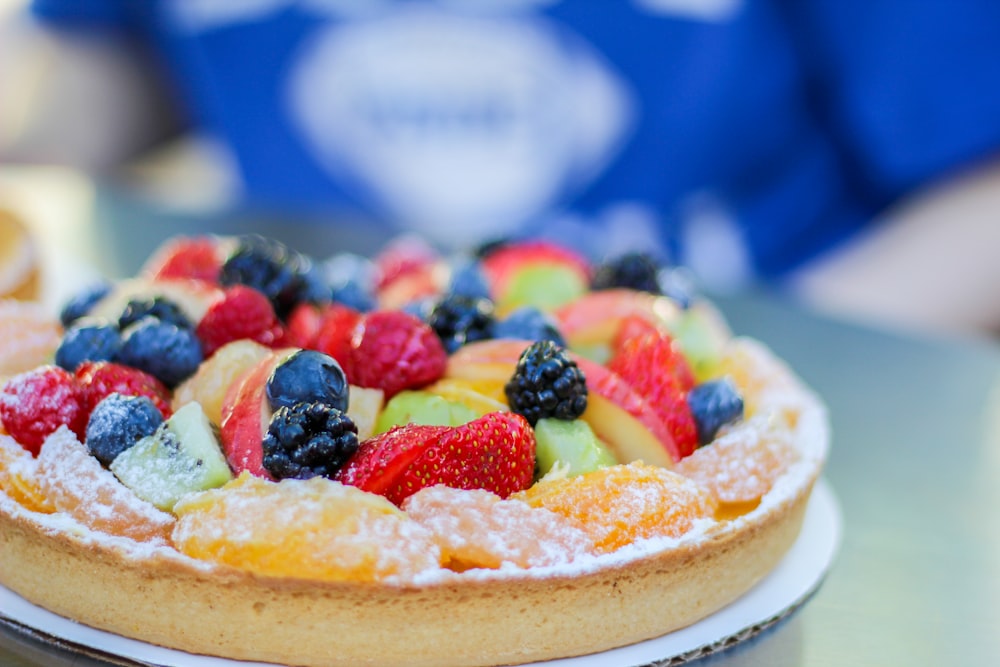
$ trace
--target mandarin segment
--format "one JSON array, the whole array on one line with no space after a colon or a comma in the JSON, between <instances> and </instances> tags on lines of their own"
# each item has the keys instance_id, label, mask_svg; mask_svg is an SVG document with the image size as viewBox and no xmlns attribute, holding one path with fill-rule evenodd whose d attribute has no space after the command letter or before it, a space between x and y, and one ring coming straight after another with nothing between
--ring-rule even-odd
<instances>
[{"instance_id":1,"label":"mandarin segment","mask_svg":"<svg viewBox=\"0 0 1000 667\"><path fill-rule=\"evenodd\" d=\"M38 460L11 437L0 433L0 490L29 510L45 513L55 512L55 506L43 493L39 484Z\"/></svg>"},{"instance_id":2,"label":"mandarin segment","mask_svg":"<svg viewBox=\"0 0 1000 667\"><path fill-rule=\"evenodd\" d=\"M38 303L20 301L12 299L0 299L0 340L3 344L0 348L0 378L12 376L44 364L51 363L55 353L61 341L63 330L59 320Z\"/></svg>"},{"instance_id":3,"label":"mandarin segment","mask_svg":"<svg viewBox=\"0 0 1000 667\"><path fill-rule=\"evenodd\" d=\"M793 464L801 458L787 426L763 416L759 416L740 424L725 432L709 445L698 449L694 453L677 464L676 471L712 491L720 501L726 504L754 504L772 488L775 481Z\"/></svg>"},{"instance_id":4,"label":"mandarin segment","mask_svg":"<svg viewBox=\"0 0 1000 667\"><path fill-rule=\"evenodd\" d=\"M50 499L58 511L68 514L85 526L103 533L131 538L138 541L166 542L174 521L174 517L157 509L151 504L139 498L99 463L69 429L61 427L44 441L38 457L40 487L46 497Z\"/></svg>"},{"instance_id":5,"label":"mandarin segment","mask_svg":"<svg viewBox=\"0 0 1000 667\"><path fill-rule=\"evenodd\" d=\"M712 517L718 504L711 493L691 480L663 468L638 462L609 467L572 477L546 477L526 491L512 496L534 507L542 507L567 517L591 537L598 553L608 553L641 539L660 537L678 537L689 531L697 520Z\"/></svg>"},{"instance_id":6,"label":"mandarin segment","mask_svg":"<svg viewBox=\"0 0 1000 667\"><path fill-rule=\"evenodd\" d=\"M723 350L718 369L719 376L729 375L744 398L744 410L747 417L764 412L773 412L781 414L793 428L801 408L797 398L799 391L794 377L786 365L767 352L762 343L748 338L733 338Z\"/></svg>"},{"instance_id":7,"label":"mandarin segment","mask_svg":"<svg viewBox=\"0 0 1000 667\"><path fill-rule=\"evenodd\" d=\"M558 565L590 552L594 546L587 534L563 516L542 508L534 508L518 500L503 500L495 494L484 490L462 490L439 485L420 490L404 502L403 509L414 519L430 531L441 547L447 567L459 571L474 568L497 568L506 563L522 568Z\"/></svg>"},{"instance_id":8,"label":"mandarin segment","mask_svg":"<svg viewBox=\"0 0 1000 667\"><path fill-rule=\"evenodd\" d=\"M173 534L175 546L188 556L222 563L263 575L330 581L377 581L392 577L410 578L423 571L440 567L441 553L430 533L385 499L322 477L316 477L306 481L290 479L272 482L245 473L222 488L186 496L175 506L178 522Z\"/></svg>"}]
</instances>

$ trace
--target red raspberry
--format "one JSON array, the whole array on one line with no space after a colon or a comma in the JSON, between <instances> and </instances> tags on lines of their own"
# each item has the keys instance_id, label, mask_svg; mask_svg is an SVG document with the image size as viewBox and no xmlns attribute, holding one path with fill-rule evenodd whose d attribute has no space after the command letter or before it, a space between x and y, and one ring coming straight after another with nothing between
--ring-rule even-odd
<instances>
[{"instance_id":1,"label":"red raspberry","mask_svg":"<svg viewBox=\"0 0 1000 667\"><path fill-rule=\"evenodd\" d=\"M74 376L62 368L54 366L43 366L10 378L0 389L0 418L6 431L36 457L45 438L63 425L68 426L82 441L87 419L82 389Z\"/></svg>"},{"instance_id":2,"label":"red raspberry","mask_svg":"<svg viewBox=\"0 0 1000 667\"><path fill-rule=\"evenodd\" d=\"M112 393L134 396L147 396L167 419L172 415L170 390L155 377L136 368L112 362L84 362L76 369L76 377L80 384L87 416L101 400Z\"/></svg>"},{"instance_id":3,"label":"red raspberry","mask_svg":"<svg viewBox=\"0 0 1000 667\"><path fill-rule=\"evenodd\" d=\"M284 338L284 330L269 299L263 293L242 284L226 288L222 298L211 304L196 328L196 334L202 344L205 358L209 357L220 347L230 342L241 339L250 339L261 344L273 347L280 344Z\"/></svg>"},{"instance_id":4,"label":"red raspberry","mask_svg":"<svg viewBox=\"0 0 1000 667\"><path fill-rule=\"evenodd\" d=\"M209 237L196 237L186 238L182 237L165 243L148 261L143 272L155 279L193 278L213 283L218 283L222 262L219 254L217 242Z\"/></svg>"},{"instance_id":5,"label":"red raspberry","mask_svg":"<svg viewBox=\"0 0 1000 667\"><path fill-rule=\"evenodd\" d=\"M365 387L383 389L387 400L400 391L426 385L438 379L444 374L447 362L447 356L441 341L429 326L416 317L402 311L383 310L366 314L354 331L349 364L352 383Z\"/></svg>"}]
</instances>

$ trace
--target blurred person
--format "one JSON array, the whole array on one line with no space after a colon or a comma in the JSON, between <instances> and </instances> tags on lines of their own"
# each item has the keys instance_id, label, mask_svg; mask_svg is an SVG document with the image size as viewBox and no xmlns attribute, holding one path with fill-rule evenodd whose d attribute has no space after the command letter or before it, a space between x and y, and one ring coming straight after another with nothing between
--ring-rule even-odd
<instances>
[{"instance_id":1,"label":"blurred person","mask_svg":"<svg viewBox=\"0 0 1000 667\"><path fill-rule=\"evenodd\" d=\"M34 0L29 11L0 27L0 159L58 162L106 173L184 130L208 137L234 176L239 207L327 220L338 243L365 251L399 230L416 230L446 249L519 233L554 237L594 256L641 248L690 267L709 290L732 291L756 285L776 286L824 308L895 323L963 332L1000 330L1000 264L991 255L1000 244L1000 7L994 0L882 0L862 3L839 0L264 0Z\"/></svg>"}]
</instances>

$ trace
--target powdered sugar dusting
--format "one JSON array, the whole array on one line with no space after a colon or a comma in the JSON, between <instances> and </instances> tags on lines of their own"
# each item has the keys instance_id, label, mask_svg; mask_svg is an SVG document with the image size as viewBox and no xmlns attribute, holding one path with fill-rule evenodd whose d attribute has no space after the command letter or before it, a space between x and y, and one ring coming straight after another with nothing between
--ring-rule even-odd
<instances>
[{"instance_id":1,"label":"powdered sugar dusting","mask_svg":"<svg viewBox=\"0 0 1000 667\"><path fill-rule=\"evenodd\" d=\"M565 518L543 508L534 508L517 500L501 500L499 496L484 490L465 491L438 485L420 490L404 502L403 508L409 515L433 534L453 569L468 569L474 567L498 568L506 564L521 568L551 566L569 562L593 549L593 544L588 535Z\"/></svg>"},{"instance_id":2,"label":"powdered sugar dusting","mask_svg":"<svg viewBox=\"0 0 1000 667\"><path fill-rule=\"evenodd\" d=\"M83 524L97 531L143 540L164 543L175 518L157 509L121 484L110 471L105 470L68 428L62 427L47 438L38 456L40 483L43 493L52 501L58 511L67 513Z\"/></svg>"}]
</instances>

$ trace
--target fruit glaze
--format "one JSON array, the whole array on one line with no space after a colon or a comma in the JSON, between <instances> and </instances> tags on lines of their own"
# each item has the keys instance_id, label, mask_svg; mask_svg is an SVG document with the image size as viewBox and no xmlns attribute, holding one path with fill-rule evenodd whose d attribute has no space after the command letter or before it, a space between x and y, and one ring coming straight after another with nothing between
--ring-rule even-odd
<instances>
[{"instance_id":1,"label":"fruit glaze","mask_svg":"<svg viewBox=\"0 0 1000 667\"><path fill-rule=\"evenodd\" d=\"M155 253L135 279L84 288L55 318L31 303L0 303L0 326L5 334L0 402L0 582L37 605L94 627L154 644L221 657L299 665L510 665L589 653L656 637L698 621L739 597L777 565L798 534L812 485L820 474L829 444L825 408L812 392L761 343L731 334L717 311L693 290L684 273L635 253L593 262L551 242L513 241L491 244L463 257L443 257L414 238L397 239L371 260L346 254L318 261L261 237L172 239Z\"/></svg>"}]
</instances>

